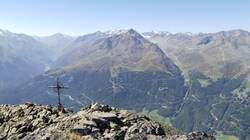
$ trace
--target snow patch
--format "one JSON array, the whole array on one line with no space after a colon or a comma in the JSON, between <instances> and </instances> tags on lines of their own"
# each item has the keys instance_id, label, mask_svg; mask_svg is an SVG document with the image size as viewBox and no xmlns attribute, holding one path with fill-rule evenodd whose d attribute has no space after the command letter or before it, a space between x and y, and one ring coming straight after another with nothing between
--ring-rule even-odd
<instances>
[{"instance_id":1,"label":"snow patch","mask_svg":"<svg viewBox=\"0 0 250 140\"><path fill-rule=\"evenodd\" d=\"M168 36L169 35L172 33L168 32L163 32L164 34Z\"/></svg>"},{"instance_id":2,"label":"snow patch","mask_svg":"<svg viewBox=\"0 0 250 140\"><path fill-rule=\"evenodd\" d=\"M159 34L159 32L157 31L151 31L155 34Z\"/></svg>"},{"instance_id":3,"label":"snow patch","mask_svg":"<svg viewBox=\"0 0 250 140\"><path fill-rule=\"evenodd\" d=\"M152 33L156 34L160 34L169 35L172 33L165 31L152 31Z\"/></svg>"},{"instance_id":4,"label":"snow patch","mask_svg":"<svg viewBox=\"0 0 250 140\"><path fill-rule=\"evenodd\" d=\"M122 34L127 32L129 30L125 30L123 29L118 28L114 30L111 30L104 32L105 34L112 35L117 35Z\"/></svg>"},{"instance_id":5,"label":"snow patch","mask_svg":"<svg viewBox=\"0 0 250 140\"><path fill-rule=\"evenodd\" d=\"M189 36L194 36L194 34L190 32L186 32L185 34Z\"/></svg>"},{"instance_id":6,"label":"snow patch","mask_svg":"<svg viewBox=\"0 0 250 140\"><path fill-rule=\"evenodd\" d=\"M151 38L151 36L147 35L148 36L143 35L144 38Z\"/></svg>"}]
</instances>

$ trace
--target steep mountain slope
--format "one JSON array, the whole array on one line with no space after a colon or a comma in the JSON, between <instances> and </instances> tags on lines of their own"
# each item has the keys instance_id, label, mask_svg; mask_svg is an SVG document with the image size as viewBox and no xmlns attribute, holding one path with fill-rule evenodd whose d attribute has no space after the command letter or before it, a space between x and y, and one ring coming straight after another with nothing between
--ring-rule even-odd
<instances>
[{"instance_id":1,"label":"steep mountain slope","mask_svg":"<svg viewBox=\"0 0 250 140\"><path fill-rule=\"evenodd\" d=\"M108 36L108 35L99 31L94 33L78 37L70 46L66 47L62 50L62 53L58 56L58 60L55 63L56 66L59 67L65 66L71 63L83 54L86 51L81 47L83 46L87 46L92 48L86 48L84 49L89 49L93 48L90 46L97 40L99 40L103 38L107 38ZM78 49L80 50L77 50Z\"/></svg>"},{"instance_id":2,"label":"steep mountain slope","mask_svg":"<svg viewBox=\"0 0 250 140\"><path fill-rule=\"evenodd\" d=\"M250 51L249 45L250 43L250 33L246 31L242 30L233 30L231 31L224 31L212 34L200 34L194 35L184 34L180 33L176 34L165 33L161 32L157 34L150 33L144 33L144 35L148 35L148 39L153 42L157 43L165 53L169 55L181 68L184 72L187 78L189 71L199 71L210 77L215 80L219 78L223 75L230 76L244 72L248 69L250 56L248 55ZM225 69L231 69L229 70Z\"/></svg>"},{"instance_id":3,"label":"steep mountain slope","mask_svg":"<svg viewBox=\"0 0 250 140\"><path fill-rule=\"evenodd\" d=\"M53 91L48 89L48 86L54 84L54 78L59 77L61 81L69 86L70 88L62 92L62 98L64 105L74 109L78 109L84 105L91 103L91 100L102 103L106 103L120 107L140 111L144 108L150 110L158 109L160 114L166 116L173 116L177 111L179 109L185 95L186 89L184 85L184 79L181 72L175 64L163 53L159 47L145 39L138 33L131 29L121 34L109 35L105 34L103 38L92 40L91 37L80 37L73 43L72 50L68 52L65 56L69 61L61 60L65 66L55 70L51 70L42 75L35 78L31 81L19 87L12 96L19 100L12 100L3 94L1 98L1 103L5 102L12 103L20 103L26 101L33 101L37 103L50 104L56 104L56 95ZM86 41L82 38L86 38L91 39Z\"/></svg>"},{"instance_id":4,"label":"steep mountain slope","mask_svg":"<svg viewBox=\"0 0 250 140\"><path fill-rule=\"evenodd\" d=\"M126 70L144 71L149 70L155 70L164 71L176 74L180 74L180 70L173 64L169 58L165 56L163 52L159 48L159 47L143 38L140 34L135 31L131 29L123 34L113 35L112 36L97 40L92 43L88 41L87 43L77 40L73 47L70 47L70 51L64 54L61 61L65 61L64 59L68 60L70 64L67 68L71 67L76 68L80 67L80 69L85 68L94 70L101 69L110 69L115 70L120 67Z\"/></svg>"},{"instance_id":5,"label":"steep mountain slope","mask_svg":"<svg viewBox=\"0 0 250 140\"><path fill-rule=\"evenodd\" d=\"M23 34L16 34L6 31L0 30L0 74L1 72L0 81L0 89L17 86L19 84L35 76L36 75L43 73L46 67L51 61L50 56L51 56L49 51L47 50L43 44L37 41L31 37Z\"/></svg>"},{"instance_id":6,"label":"steep mountain slope","mask_svg":"<svg viewBox=\"0 0 250 140\"><path fill-rule=\"evenodd\" d=\"M224 31L213 34L201 34L197 35L177 34L171 34L157 33L159 34L147 33L143 35L148 35L148 39L158 44L178 65L184 72L189 88L188 93L179 114L175 118L172 122L174 126L186 131L191 131L198 128L205 131L218 132L222 131L224 134L237 136L241 139L247 139L249 132L249 119L245 116L249 116L250 104L250 80L249 76L250 56L250 33L242 30L234 30L232 31Z\"/></svg>"}]
</instances>

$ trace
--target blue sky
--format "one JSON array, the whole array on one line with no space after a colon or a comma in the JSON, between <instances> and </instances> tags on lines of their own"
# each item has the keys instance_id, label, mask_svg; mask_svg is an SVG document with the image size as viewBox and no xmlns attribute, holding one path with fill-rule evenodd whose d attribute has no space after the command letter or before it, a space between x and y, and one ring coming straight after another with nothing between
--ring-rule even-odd
<instances>
[{"instance_id":1,"label":"blue sky","mask_svg":"<svg viewBox=\"0 0 250 140\"><path fill-rule=\"evenodd\" d=\"M129 29L132 28L140 32L156 30L157 31L162 30L172 32L190 32L194 33L205 32L217 32L223 30L242 29L250 31L250 0L0 0L0 29L8 30L17 33L23 33L31 35L37 35L41 36L50 35L58 32L71 35L81 35L94 32L99 30L104 31L117 28Z\"/></svg>"}]
</instances>

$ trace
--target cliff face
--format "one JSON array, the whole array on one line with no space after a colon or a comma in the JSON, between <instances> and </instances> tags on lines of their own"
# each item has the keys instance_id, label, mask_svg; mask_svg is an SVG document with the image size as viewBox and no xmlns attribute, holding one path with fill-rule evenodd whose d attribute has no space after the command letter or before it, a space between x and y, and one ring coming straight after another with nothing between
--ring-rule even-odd
<instances>
[{"instance_id":1,"label":"cliff face","mask_svg":"<svg viewBox=\"0 0 250 140\"><path fill-rule=\"evenodd\" d=\"M18 106L6 105L0 105L0 140L11 139L39 140L56 139L77 139L123 139L127 140L138 139L192 139L198 138L207 139L216 139L212 136L209 136L205 133L201 132L195 132L188 135L174 128L162 125L148 118L148 117L132 113L126 110L119 109L105 105L95 104L91 105L76 113L71 112L70 110L58 111L57 109L50 106L35 105L31 103L26 103Z\"/></svg>"}]
</instances>

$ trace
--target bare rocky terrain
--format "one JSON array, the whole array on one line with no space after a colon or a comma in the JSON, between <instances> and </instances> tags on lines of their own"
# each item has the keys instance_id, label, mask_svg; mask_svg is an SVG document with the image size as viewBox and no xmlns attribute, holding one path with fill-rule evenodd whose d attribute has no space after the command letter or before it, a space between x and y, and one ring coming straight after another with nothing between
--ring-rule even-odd
<instances>
[{"instance_id":1,"label":"bare rocky terrain","mask_svg":"<svg viewBox=\"0 0 250 140\"><path fill-rule=\"evenodd\" d=\"M47 105L36 105L32 103L25 103L17 106L11 105L0 105L0 140L16 140L20 139L29 140L74 140L83 140L101 139L106 140L113 139L118 140L153 139L151 140L160 139L177 139L181 140L192 139L198 139L211 140L215 139L214 137L202 132L195 132L187 134L169 126L164 126L152 120L145 116L132 113L126 110L115 108L107 105L95 104L87 107L76 113L66 109L59 111L57 109Z\"/></svg>"}]
</instances>

